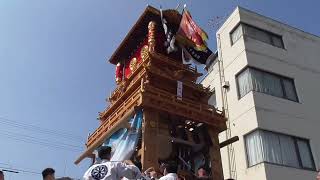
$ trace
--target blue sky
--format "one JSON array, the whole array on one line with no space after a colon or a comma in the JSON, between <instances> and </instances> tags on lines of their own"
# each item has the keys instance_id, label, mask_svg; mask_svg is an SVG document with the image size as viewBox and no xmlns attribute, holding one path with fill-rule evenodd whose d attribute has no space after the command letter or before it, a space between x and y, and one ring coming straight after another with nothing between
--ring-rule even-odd
<instances>
[{"instance_id":1,"label":"blue sky","mask_svg":"<svg viewBox=\"0 0 320 180\"><path fill-rule=\"evenodd\" d=\"M320 25L317 18L320 18L319 1L266 0L262 1L250 0L212 0L162 1L132 0L128 1L120 0L115 1L103 0L27 0L0 0L0 144L0 167L8 167L27 170L28 171L39 172L46 167L54 167L58 176L68 176L80 178L88 166L88 162L84 162L77 166L72 163L79 154L88 133L93 131L98 125L97 116L106 106L106 98L115 86L114 79L114 66L106 62L148 4L156 7L175 8L178 3L186 3L195 20L208 32L210 38L209 45L215 51L215 29L208 27L208 20L216 16L225 16L231 13L235 7L239 5L316 35L320 35ZM41 175L28 173L11 174L7 173L5 178L16 180L26 180L41 179Z\"/></svg>"}]
</instances>

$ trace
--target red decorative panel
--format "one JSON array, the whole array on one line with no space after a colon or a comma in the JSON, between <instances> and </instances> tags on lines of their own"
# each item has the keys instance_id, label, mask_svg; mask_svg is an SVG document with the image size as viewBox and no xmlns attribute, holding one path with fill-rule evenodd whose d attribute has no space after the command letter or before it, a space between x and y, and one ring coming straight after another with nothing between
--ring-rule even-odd
<instances>
[{"instance_id":1,"label":"red decorative panel","mask_svg":"<svg viewBox=\"0 0 320 180\"><path fill-rule=\"evenodd\" d=\"M124 77L127 78L131 75L132 71L142 62L141 52L141 48L142 50L143 46L148 45L148 41L147 37L146 37L134 52L129 59L125 60L124 71ZM156 46L156 51L160 53L166 54L166 50L164 46L165 37L163 33L157 33ZM171 54L167 55L175 59L181 59L181 52L180 48L178 48L179 50L175 52L169 53Z\"/></svg>"},{"instance_id":2,"label":"red decorative panel","mask_svg":"<svg viewBox=\"0 0 320 180\"><path fill-rule=\"evenodd\" d=\"M144 40L138 47L130 58L130 59L125 61L125 71L124 69L125 74L125 78L128 78L131 74L134 69L142 62L141 52L141 48L142 49L144 45L147 45L147 38L144 39Z\"/></svg>"}]
</instances>

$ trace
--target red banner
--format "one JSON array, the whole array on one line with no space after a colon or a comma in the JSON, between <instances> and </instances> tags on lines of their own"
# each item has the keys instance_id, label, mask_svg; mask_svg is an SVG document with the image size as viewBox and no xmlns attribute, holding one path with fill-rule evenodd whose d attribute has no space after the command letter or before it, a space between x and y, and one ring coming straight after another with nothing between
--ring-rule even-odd
<instances>
[{"instance_id":1,"label":"red banner","mask_svg":"<svg viewBox=\"0 0 320 180\"><path fill-rule=\"evenodd\" d=\"M181 42L183 44L189 46L195 47L196 50L202 51L206 49L206 41L208 38L207 34L194 22L190 14L187 10L185 10L182 16L179 29L177 33L177 40Z\"/></svg>"}]
</instances>

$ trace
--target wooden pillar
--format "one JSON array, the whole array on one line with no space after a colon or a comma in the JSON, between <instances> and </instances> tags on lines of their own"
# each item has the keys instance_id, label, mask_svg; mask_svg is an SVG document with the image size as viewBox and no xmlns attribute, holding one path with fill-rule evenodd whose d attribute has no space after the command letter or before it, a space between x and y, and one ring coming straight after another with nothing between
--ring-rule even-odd
<instances>
[{"instance_id":1,"label":"wooden pillar","mask_svg":"<svg viewBox=\"0 0 320 180\"><path fill-rule=\"evenodd\" d=\"M158 168L158 143L157 139L158 134L159 114L159 113L151 109L144 109L144 114L142 142L142 148L141 161L143 165L143 170L145 170L150 167Z\"/></svg>"},{"instance_id":2,"label":"wooden pillar","mask_svg":"<svg viewBox=\"0 0 320 180\"><path fill-rule=\"evenodd\" d=\"M211 170L213 176L213 180L222 180L224 179L223 172L221 157L220 150L218 135L218 132L217 132L213 130L208 128L209 133L213 144L210 148L210 152Z\"/></svg>"}]
</instances>

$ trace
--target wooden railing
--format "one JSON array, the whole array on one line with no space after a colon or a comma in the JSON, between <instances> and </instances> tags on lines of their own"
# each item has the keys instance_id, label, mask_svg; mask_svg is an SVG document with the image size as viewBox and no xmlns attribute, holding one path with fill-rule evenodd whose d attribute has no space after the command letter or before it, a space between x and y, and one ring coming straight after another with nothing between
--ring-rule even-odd
<instances>
[{"instance_id":1,"label":"wooden railing","mask_svg":"<svg viewBox=\"0 0 320 180\"><path fill-rule=\"evenodd\" d=\"M221 113L217 112L214 106L211 106L206 104L202 104L185 98L182 100L178 100L176 96L169 93L163 90L150 86L146 85L144 89L143 96L142 95L143 101L143 106L151 107L153 108L162 110L188 118L192 119L196 121L206 123L216 127L221 130L221 131L225 129L225 122L226 120Z\"/></svg>"},{"instance_id":2,"label":"wooden railing","mask_svg":"<svg viewBox=\"0 0 320 180\"><path fill-rule=\"evenodd\" d=\"M125 88L124 92L117 92L120 94L118 98L115 99L115 102L109 105L104 112L100 113L100 119L101 121L105 121L106 117L110 116L112 112L113 112L115 108L119 108L121 107L120 103L122 103L127 97L131 97L133 95L129 93L133 93L133 92L140 84L141 80L145 74L146 73L145 69L142 69L139 73L139 74L134 77L136 78L132 78L132 80L128 86L126 87ZM120 89L116 89L116 91L123 91Z\"/></svg>"},{"instance_id":3,"label":"wooden railing","mask_svg":"<svg viewBox=\"0 0 320 180\"><path fill-rule=\"evenodd\" d=\"M145 70L143 70L144 65L149 62L148 58L147 60L139 64L138 65L137 67L132 73L129 77L129 78L122 81L110 95L109 100L111 99L116 102L116 101L121 98L119 97L123 95L126 90L130 89L137 81L139 81L144 74L145 72ZM100 116L100 120L103 115L103 112ZM118 97L115 97L118 95L116 94L122 94ZM123 88L125 88L125 90L123 93ZM112 105L111 103L110 107Z\"/></svg>"},{"instance_id":4,"label":"wooden railing","mask_svg":"<svg viewBox=\"0 0 320 180\"><path fill-rule=\"evenodd\" d=\"M158 53L154 52L156 53L151 53L152 59L153 60L161 61L165 64L167 64L177 68L180 69L186 70L190 72L191 73L193 73L198 74L197 70L191 66L190 65L182 64L181 62L177 62L177 60L171 58L160 53Z\"/></svg>"},{"instance_id":5,"label":"wooden railing","mask_svg":"<svg viewBox=\"0 0 320 180\"><path fill-rule=\"evenodd\" d=\"M210 92L208 88L205 88L201 85L203 84L198 84L188 81L184 81L183 84L189 87L200 91L209 93ZM159 76L163 77L172 81L177 81L177 80L165 73L164 73L160 70L155 67L153 67L151 66L148 70L152 73L153 73Z\"/></svg>"},{"instance_id":6,"label":"wooden railing","mask_svg":"<svg viewBox=\"0 0 320 180\"><path fill-rule=\"evenodd\" d=\"M141 92L140 94L141 89L139 88L137 88L135 92L131 94L128 98L119 105L118 108L113 111L102 123L99 127L100 128L96 129L94 133L89 136L86 146L88 147L96 140L100 137L102 133L107 132L117 121L121 119L124 115L131 107L138 106L141 104Z\"/></svg>"}]
</instances>

